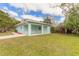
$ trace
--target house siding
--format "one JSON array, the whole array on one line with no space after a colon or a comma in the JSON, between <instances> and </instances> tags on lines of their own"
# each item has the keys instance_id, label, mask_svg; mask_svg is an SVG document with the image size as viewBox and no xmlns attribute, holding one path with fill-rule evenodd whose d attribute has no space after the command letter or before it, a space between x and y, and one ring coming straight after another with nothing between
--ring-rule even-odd
<instances>
[{"instance_id":1,"label":"house siding","mask_svg":"<svg viewBox=\"0 0 79 59\"><path fill-rule=\"evenodd\" d=\"M32 30L31 34L41 34L41 25L35 25L33 24L31 28Z\"/></svg>"},{"instance_id":2,"label":"house siding","mask_svg":"<svg viewBox=\"0 0 79 59\"><path fill-rule=\"evenodd\" d=\"M29 36L35 35L46 34L50 33L50 26L41 24L29 23L28 24L22 25L21 25L16 28L18 32L25 34Z\"/></svg>"}]
</instances>

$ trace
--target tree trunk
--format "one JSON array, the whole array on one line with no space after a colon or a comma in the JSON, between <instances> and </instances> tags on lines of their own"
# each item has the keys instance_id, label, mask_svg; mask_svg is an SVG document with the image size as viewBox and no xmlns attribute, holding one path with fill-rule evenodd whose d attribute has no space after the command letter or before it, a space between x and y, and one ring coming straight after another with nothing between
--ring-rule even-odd
<instances>
[{"instance_id":1,"label":"tree trunk","mask_svg":"<svg viewBox=\"0 0 79 59\"><path fill-rule=\"evenodd\" d=\"M67 34L67 29L65 29L65 34Z\"/></svg>"}]
</instances>

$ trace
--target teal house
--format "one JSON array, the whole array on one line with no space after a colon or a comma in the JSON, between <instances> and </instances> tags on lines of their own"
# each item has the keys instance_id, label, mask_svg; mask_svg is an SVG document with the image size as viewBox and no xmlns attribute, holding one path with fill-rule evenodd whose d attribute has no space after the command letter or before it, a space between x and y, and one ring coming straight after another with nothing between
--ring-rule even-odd
<instances>
[{"instance_id":1,"label":"teal house","mask_svg":"<svg viewBox=\"0 0 79 59\"><path fill-rule=\"evenodd\" d=\"M30 20L25 20L23 21L17 25L16 29L18 33L26 34L28 36L39 35L48 34L52 33L50 31L51 27L50 24L38 21Z\"/></svg>"}]
</instances>

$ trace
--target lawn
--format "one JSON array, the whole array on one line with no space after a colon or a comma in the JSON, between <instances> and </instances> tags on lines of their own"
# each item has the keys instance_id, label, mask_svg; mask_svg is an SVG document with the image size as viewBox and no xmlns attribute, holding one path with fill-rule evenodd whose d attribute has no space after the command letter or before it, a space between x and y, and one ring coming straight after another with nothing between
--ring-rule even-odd
<instances>
[{"instance_id":1,"label":"lawn","mask_svg":"<svg viewBox=\"0 0 79 59\"><path fill-rule=\"evenodd\" d=\"M79 36L73 35L67 35L63 34L53 33L54 34L43 35L37 36L25 37L11 38L13 39L0 40L0 55L1 55L5 56L3 55L9 56L7 55L12 56L65 56L63 55L67 56L71 56L75 55L73 56L77 55L75 56L79 55Z\"/></svg>"},{"instance_id":2,"label":"lawn","mask_svg":"<svg viewBox=\"0 0 79 59\"><path fill-rule=\"evenodd\" d=\"M0 33L0 36L12 35L12 32L2 32L4 33Z\"/></svg>"}]
</instances>

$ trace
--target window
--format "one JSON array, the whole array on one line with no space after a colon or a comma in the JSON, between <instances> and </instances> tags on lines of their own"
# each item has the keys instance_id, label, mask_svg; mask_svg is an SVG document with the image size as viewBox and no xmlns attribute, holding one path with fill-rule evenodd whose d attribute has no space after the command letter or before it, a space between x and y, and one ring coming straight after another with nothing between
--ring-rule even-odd
<instances>
[{"instance_id":1,"label":"window","mask_svg":"<svg viewBox=\"0 0 79 59\"><path fill-rule=\"evenodd\" d=\"M22 29L23 26L21 26L20 28L22 31L23 27Z\"/></svg>"},{"instance_id":2,"label":"window","mask_svg":"<svg viewBox=\"0 0 79 59\"><path fill-rule=\"evenodd\" d=\"M41 26L40 25L39 30L41 30Z\"/></svg>"}]
</instances>

